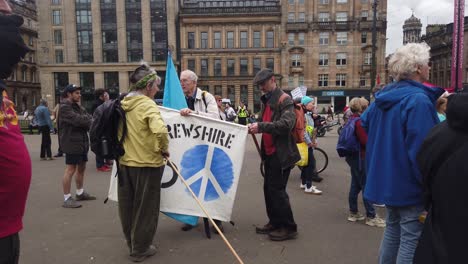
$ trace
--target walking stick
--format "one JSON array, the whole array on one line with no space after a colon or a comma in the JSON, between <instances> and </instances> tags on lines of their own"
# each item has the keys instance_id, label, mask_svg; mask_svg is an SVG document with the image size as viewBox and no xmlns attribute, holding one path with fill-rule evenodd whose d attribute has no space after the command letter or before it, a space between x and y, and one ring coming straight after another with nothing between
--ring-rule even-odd
<instances>
[{"instance_id":1,"label":"walking stick","mask_svg":"<svg viewBox=\"0 0 468 264\"><path fill-rule=\"evenodd\" d=\"M244 264L244 263L232 246L218 227L217 225L206 210L198 198L189 186L185 180L182 176L177 168L171 160L167 157L166 158L166 159L170 167L176 172L178 176L189 191L195 200L206 215L209 220L213 225L213 226L217 231L222 238L225 243L236 258L237 259L239 263Z\"/></svg>"},{"instance_id":2,"label":"walking stick","mask_svg":"<svg viewBox=\"0 0 468 264\"><path fill-rule=\"evenodd\" d=\"M264 168L264 162L262 156L260 147L257 139L255 135L256 134L251 134L257 150L261 159L260 170L262 176L265 177Z\"/></svg>"}]
</instances>

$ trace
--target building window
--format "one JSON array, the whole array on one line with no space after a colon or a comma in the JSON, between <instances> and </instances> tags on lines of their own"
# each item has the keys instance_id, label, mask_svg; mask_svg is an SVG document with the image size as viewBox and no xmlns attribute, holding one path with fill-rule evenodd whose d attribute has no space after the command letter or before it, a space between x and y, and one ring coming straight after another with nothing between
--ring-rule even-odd
<instances>
[{"instance_id":1,"label":"building window","mask_svg":"<svg viewBox=\"0 0 468 264\"><path fill-rule=\"evenodd\" d=\"M300 86L304 86L304 77L305 76L301 75L299 77L298 85Z\"/></svg>"},{"instance_id":2,"label":"building window","mask_svg":"<svg viewBox=\"0 0 468 264\"><path fill-rule=\"evenodd\" d=\"M370 1L368 0L361 0L361 3L368 3Z\"/></svg>"},{"instance_id":3,"label":"building window","mask_svg":"<svg viewBox=\"0 0 468 264\"><path fill-rule=\"evenodd\" d=\"M226 41L227 39L227 48L231 48L230 49L234 48L234 32L232 31L228 31L226 37L227 37Z\"/></svg>"},{"instance_id":4,"label":"building window","mask_svg":"<svg viewBox=\"0 0 468 264\"><path fill-rule=\"evenodd\" d=\"M293 76L289 76L288 79L288 88L292 88L291 89L295 86L294 80L294 77Z\"/></svg>"},{"instance_id":5,"label":"building window","mask_svg":"<svg viewBox=\"0 0 468 264\"><path fill-rule=\"evenodd\" d=\"M337 0L338 5L339 4L343 4L349 2L346 0Z\"/></svg>"},{"instance_id":6,"label":"building window","mask_svg":"<svg viewBox=\"0 0 468 264\"><path fill-rule=\"evenodd\" d=\"M22 81L25 82L27 81L27 69L26 67L21 70L22 72Z\"/></svg>"},{"instance_id":7,"label":"building window","mask_svg":"<svg viewBox=\"0 0 468 264\"><path fill-rule=\"evenodd\" d=\"M54 30L54 44L57 45L61 45L63 44L62 31L63 30Z\"/></svg>"},{"instance_id":8,"label":"building window","mask_svg":"<svg viewBox=\"0 0 468 264\"><path fill-rule=\"evenodd\" d=\"M188 32L188 49L194 49L195 47L195 33L193 32Z\"/></svg>"},{"instance_id":9,"label":"building window","mask_svg":"<svg viewBox=\"0 0 468 264\"><path fill-rule=\"evenodd\" d=\"M52 10L53 25L61 25L62 23L61 14L61 10Z\"/></svg>"},{"instance_id":10,"label":"building window","mask_svg":"<svg viewBox=\"0 0 468 264\"><path fill-rule=\"evenodd\" d=\"M305 45L305 34L303 33L299 33L298 36L298 44L301 46Z\"/></svg>"},{"instance_id":11,"label":"building window","mask_svg":"<svg viewBox=\"0 0 468 264\"><path fill-rule=\"evenodd\" d=\"M103 62L118 62L118 50L114 49L109 49L111 50L103 50Z\"/></svg>"},{"instance_id":12,"label":"building window","mask_svg":"<svg viewBox=\"0 0 468 264\"><path fill-rule=\"evenodd\" d=\"M363 44L367 44L367 32L362 32L361 35L361 43Z\"/></svg>"},{"instance_id":13,"label":"building window","mask_svg":"<svg viewBox=\"0 0 468 264\"><path fill-rule=\"evenodd\" d=\"M191 59L187 60L187 68L192 71L196 72L195 65L195 61L194 59Z\"/></svg>"},{"instance_id":14,"label":"building window","mask_svg":"<svg viewBox=\"0 0 468 264\"><path fill-rule=\"evenodd\" d=\"M94 73L92 72L79 72L80 86L85 91L90 91L95 88L94 77Z\"/></svg>"},{"instance_id":15,"label":"building window","mask_svg":"<svg viewBox=\"0 0 468 264\"><path fill-rule=\"evenodd\" d=\"M294 4L295 0L288 0L289 5L290 4Z\"/></svg>"},{"instance_id":16,"label":"building window","mask_svg":"<svg viewBox=\"0 0 468 264\"><path fill-rule=\"evenodd\" d=\"M235 105L235 86L233 85L228 85L227 88L227 96L229 100L230 98L231 104L231 105Z\"/></svg>"},{"instance_id":17,"label":"building window","mask_svg":"<svg viewBox=\"0 0 468 264\"><path fill-rule=\"evenodd\" d=\"M215 85L214 90L214 94L217 95L222 96L222 86L220 85Z\"/></svg>"},{"instance_id":18,"label":"building window","mask_svg":"<svg viewBox=\"0 0 468 264\"><path fill-rule=\"evenodd\" d=\"M267 34L266 39L266 47L269 48L273 48L274 46L274 32L272 31L267 31L266 34Z\"/></svg>"},{"instance_id":19,"label":"building window","mask_svg":"<svg viewBox=\"0 0 468 264\"><path fill-rule=\"evenodd\" d=\"M248 48L248 32L246 31L241 31L240 34L240 47L243 48Z\"/></svg>"},{"instance_id":20,"label":"building window","mask_svg":"<svg viewBox=\"0 0 468 264\"><path fill-rule=\"evenodd\" d=\"M78 39L78 44L92 44L92 31L84 30L80 30L82 31L77 31Z\"/></svg>"},{"instance_id":21,"label":"building window","mask_svg":"<svg viewBox=\"0 0 468 264\"><path fill-rule=\"evenodd\" d=\"M31 72L31 82L36 83L37 82L36 77L36 72L37 71L33 70Z\"/></svg>"},{"instance_id":22,"label":"building window","mask_svg":"<svg viewBox=\"0 0 468 264\"><path fill-rule=\"evenodd\" d=\"M336 56L336 65L339 66L343 66L347 64L347 54L345 53L337 53Z\"/></svg>"},{"instance_id":23,"label":"building window","mask_svg":"<svg viewBox=\"0 0 468 264\"><path fill-rule=\"evenodd\" d=\"M301 12L300 12L298 16L298 21L296 22L305 22L305 13Z\"/></svg>"},{"instance_id":24,"label":"building window","mask_svg":"<svg viewBox=\"0 0 468 264\"><path fill-rule=\"evenodd\" d=\"M329 0L320 0L320 4L329 4Z\"/></svg>"},{"instance_id":25,"label":"building window","mask_svg":"<svg viewBox=\"0 0 468 264\"><path fill-rule=\"evenodd\" d=\"M341 87L345 87L346 85L346 74L336 74L336 86Z\"/></svg>"},{"instance_id":26,"label":"building window","mask_svg":"<svg viewBox=\"0 0 468 264\"><path fill-rule=\"evenodd\" d=\"M288 36L288 43L291 47L292 46L295 44L295 34L293 33L289 33Z\"/></svg>"},{"instance_id":27,"label":"building window","mask_svg":"<svg viewBox=\"0 0 468 264\"><path fill-rule=\"evenodd\" d=\"M248 75L248 59L244 58L242 59L241 57L240 62L240 75Z\"/></svg>"},{"instance_id":28,"label":"building window","mask_svg":"<svg viewBox=\"0 0 468 264\"><path fill-rule=\"evenodd\" d=\"M254 75L261 70L261 59L259 58L254 58L253 61L253 73Z\"/></svg>"},{"instance_id":29,"label":"building window","mask_svg":"<svg viewBox=\"0 0 468 264\"><path fill-rule=\"evenodd\" d=\"M295 21L295 13L291 13L293 12L289 13L288 14L288 23L294 23Z\"/></svg>"},{"instance_id":30,"label":"building window","mask_svg":"<svg viewBox=\"0 0 468 264\"><path fill-rule=\"evenodd\" d=\"M28 42L29 46L33 46L34 42L34 40L33 36L29 36L29 44Z\"/></svg>"},{"instance_id":31,"label":"building window","mask_svg":"<svg viewBox=\"0 0 468 264\"><path fill-rule=\"evenodd\" d=\"M336 15L336 21L339 22L343 22L347 21L347 13L345 12L337 12Z\"/></svg>"},{"instance_id":32,"label":"building window","mask_svg":"<svg viewBox=\"0 0 468 264\"><path fill-rule=\"evenodd\" d=\"M253 44L254 48L260 48L261 46L261 36L260 31L254 31L253 34Z\"/></svg>"},{"instance_id":33,"label":"building window","mask_svg":"<svg viewBox=\"0 0 468 264\"><path fill-rule=\"evenodd\" d=\"M208 76L208 59L201 59L201 72L200 72L202 76Z\"/></svg>"},{"instance_id":34,"label":"building window","mask_svg":"<svg viewBox=\"0 0 468 264\"><path fill-rule=\"evenodd\" d=\"M318 82L318 86L321 87L327 87L328 85L328 74L319 74Z\"/></svg>"},{"instance_id":35,"label":"building window","mask_svg":"<svg viewBox=\"0 0 468 264\"><path fill-rule=\"evenodd\" d=\"M329 33L327 32L322 32L320 33L319 34L319 45L328 45L329 43Z\"/></svg>"},{"instance_id":36,"label":"building window","mask_svg":"<svg viewBox=\"0 0 468 264\"><path fill-rule=\"evenodd\" d=\"M329 54L327 53L320 53L319 56L319 66L328 66L329 64Z\"/></svg>"},{"instance_id":37,"label":"building window","mask_svg":"<svg viewBox=\"0 0 468 264\"><path fill-rule=\"evenodd\" d=\"M319 22L328 22L330 20L330 16L329 13L324 12L320 12L322 13L319 13Z\"/></svg>"},{"instance_id":38,"label":"building window","mask_svg":"<svg viewBox=\"0 0 468 264\"><path fill-rule=\"evenodd\" d=\"M235 74L235 60L233 59L228 59L227 62L227 75L230 76L234 76Z\"/></svg>"},{"instance_id":39,"label":"building window","mask_svg":"<svg viewBox=\"0 0 468 264\"><path fill-rule=\"evenodd\" d=\"M221 59L215 59L214 62L214 76L220 76L222 75L221 70Z\"/></svg>"},{"instance_id":40,"label":"building window","mask_svg":"<svg viewBox=\"0 0 468 264\"><path fill-rule=\"evenodd\" d=\"M109 92L109 94L114 95L118 95L119 91L119 73L117 72L104 72L104 86Z\"/></svg>"},{"instance_id":41,"label":"building window","mask_svg":"<svg viewBox=\"0 0 468 264\"><path fill-rule=\"evenodd\" d=\"M368 12L367 10L363 10L362 12L361 10L361 20L363 21L367 21L368 19Z\"/></svg>"},{"instance_id":42,"label":"building window","mask_svg":"<svg viewBox=\"0 0 468 264\"><path fill-rule=\"evenodd\" d=\"M365 75L361 75L360 78L360 87L366 87L367 85L367 79Z\"/></svg>"},{"instance_id":43,"label":"building window","mask_svg":"<svg viewBox=\"0 0 468 264\"><path fill-rule=\"evenodd\" d=\"M221 32L214 32L214 48L220 49L221 47Z\"/></svg>"},{"instance_id":44,"label":"building window","mask_svg":"<svg viewBox=\"0 0 468 264\"><path fill-rule=\"evenodd\" d=\"M53 0L51 1L52 5L60 5L61 4L61 0Z\"/></svg>"},{"instance_id":45,"label":"building window","mask_svg":"<svg viewBox=\"0 0 468 264\"><path fill-rule=\"evenodd\" d=\"M84 49L82 50L78 50L78 62L81 63L92 63L93 61L93 51L88 49Z\"/></svg>"},{"instance_id":46,"label":"building window","mask_svg":"<svg viewBox=\"0 0 468 264\"><path fill-rule=\"evenodd\" d=\"M206 32L201 32L201 37L200 48L203 49L207 49L208 47L208 33Z\"/></svg>"},{"instance_id":47,"label":"building window","mask_svg":"<svg viewBox=\"0 0 468 264\"><path fill-rule=\"evenodd\" d=\"M274 71L274 58L267 58L266 61L266 68L270 69L270 70Z\"/></svg>"},{"instance_id":48,"label":"building window","mask_svg":"<svg viewBox=\"0 0 468 264\"><path fill-rule=\"evenodd\" d=\"M247 103L248 99L248 86L246 85L240 85L240 99L242 102Z\"/></svg>"},{"instance_id":49,"label":"building window","mask_svg":"<svg viewBox=\"0 0 468 264\"><path fill-rule=\"evenodd\" d=\"M301 55L299 54L293 54L291 57L291 66L294 67L300 67L301 65Z\"/></svg>"},{"instance_id":50,"label":"building window","mask_svg":"<svg viewBox=\"0 0 468 264\"><path fill-rule=\"evenodd\" d=\"M364 55L364 65L371 65L372 57L372 53L370 52L366 52Z\"/></svg>"},{"instance_id":51,"label":"building window","mask_svg":"<svg viewBox=\"0 0 468 264\"><path fill-rule=\"evenodd\" d=\"M91 10L77 10L76 13L76 23L79 24L88 24L92 23L92 21Z\"/></svg>"},{"instance_id":52,"label":"building window","mask_svg":"<svg viewBox=\"0 0 468 264\"><path fill-rule=\"evenodd\" d=\"M63 54L63 50L59 49L61 50L55 50L55 63L63 63L64 61Z\"/></svg>"},{"instance_id":53,"label":"building window","mask_svg":"<svg viewBox=\"0 0 468 264\"><path fill-rule=\"evenodd\" d=\"M347 32L338 32L336 33L337 39L337 45L346 45L347 43Z\"/></svg>"}]
</instances>

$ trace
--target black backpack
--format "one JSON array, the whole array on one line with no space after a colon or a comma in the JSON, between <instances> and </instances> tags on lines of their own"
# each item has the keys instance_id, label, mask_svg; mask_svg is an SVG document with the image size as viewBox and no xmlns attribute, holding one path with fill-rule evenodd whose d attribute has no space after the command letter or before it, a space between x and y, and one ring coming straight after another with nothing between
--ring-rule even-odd
<instances>
[{"instance_id":1,"label":"black backpack","mask_svg":"<svg viewBox=\"0 0 468 264\"><path fill-rule=\"evenodd\" d=\"M119 157L125 154L123 146L124 139L127 133L126 116L125 112L121 106L121 100L124 97L122 96L114 100L109 100L97 107L93 115L93 121L90 130L90 134L91 150L98 156L108 159L116 160L118 162ZM118 129L121 122L123 126L121 139L118 136Z\"/></svg>"}]
</instances>

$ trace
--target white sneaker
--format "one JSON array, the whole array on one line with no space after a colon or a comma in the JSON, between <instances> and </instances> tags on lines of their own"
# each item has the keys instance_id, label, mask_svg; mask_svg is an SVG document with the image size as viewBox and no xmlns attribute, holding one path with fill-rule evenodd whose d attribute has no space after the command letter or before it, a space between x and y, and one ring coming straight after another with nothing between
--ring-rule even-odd
<instances>
[{"instance_id":1,"label":"white sneaker","mask_svg":"<svg viewBox=\"0 0 468 264\"><path fill-rule=\"evenodd\" d=\"M308 194L321 195L322 193L322 191L318 189L314 186L313 185L309 188L305 188L305 191L304 192Z\"/></svg>"},{"instance_id":2,"label":"white sneaker","mask_svg":"<svg viewBox=\"0 0 468 264\"><path fill-rule=\"evenodd\" d=\"M377 216L373 217L375 218L367 218L365 224L369 226L384 227L386 226L385 220Z\"/></svg>"},{"instance_id":3,"label":"white sneaker","mask_svg":"<svg viewBox=\"0 0 468 264\"><path fill-rule=\"evenodd\" d=\"M300 185L300 189L305 189L306 187L306 185L301 183Z\"/></svg>"},{"instance_id":4,"label":"white sneaker","mask_svg":"<svg viewBox=\"0 0 468 264\"><path fill-rule=\"evenodd\" d=\"M373 204L373 206L383 208L385 208L385 204Z\"/></svg>"},{"instance_id":5,"label":"white sneaker","mask_svg":"<svg viewBox=\"0 0 468 264\"><path fill-rule=\"evenodd\" d=\"M348 221L352 222L361 221L365 219L366 217L358 212L358 213L355 214L351 213L349 215L347 219Z\"/></svg>"}]
</instances>

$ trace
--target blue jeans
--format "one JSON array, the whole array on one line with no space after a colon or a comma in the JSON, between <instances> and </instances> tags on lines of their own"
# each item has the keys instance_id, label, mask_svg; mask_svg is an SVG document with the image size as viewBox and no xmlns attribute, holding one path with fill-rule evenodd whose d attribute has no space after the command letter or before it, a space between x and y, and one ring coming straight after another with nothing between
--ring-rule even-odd
<instances>
[{"instance_id":1,"label":"blue jeans","mask_svg":"<svg viewBox=\"0 0 468 264\"><path fill-rule=\"evenodd\" d=\"M347 156L346 161L350 167L351 175L352 179L351 180L351 184L349 194L349 208L351 213L358 213L358 206L357 201L359 193L362 192L363 203L365 207L366 211L366 216L369 218L374 218L376 214L373 205L366 199L365 199L363 194L364 192L366 181L366 173L365 169L364 158L360 158L358 153L357 155Z\"/></svg>"},{"instance_id":2,"label":"blue jeans","mask_svg":"<svg viewBox=\"0 0 468 264\"><path fill-rule=\"evenodd\" d=\"M383 239L381 243L379 255L379 264L412 264L415 251L423 228L423 224L419 222L419 217L424 210L422 203L421 205L402 207L397 207L387 206L386 228L385 229Z\"/></svg>"}]
</instances>

